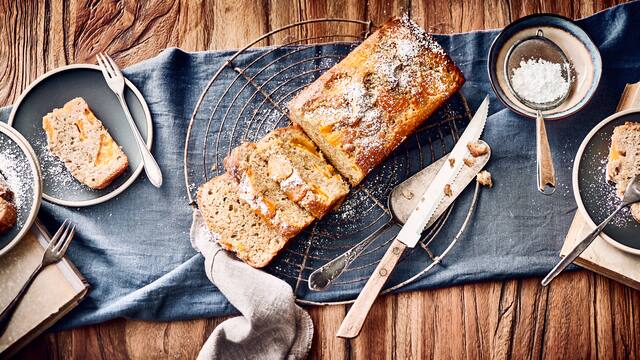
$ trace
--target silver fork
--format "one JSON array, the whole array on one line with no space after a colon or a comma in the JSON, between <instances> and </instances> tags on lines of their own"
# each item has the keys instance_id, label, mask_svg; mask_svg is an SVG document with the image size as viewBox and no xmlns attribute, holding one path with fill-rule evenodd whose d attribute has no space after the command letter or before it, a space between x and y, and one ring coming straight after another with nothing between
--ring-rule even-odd
<instances>
[{"instance_id":1,"label":"silver fork","mask_svg":"<svg viewBox=\"0 0 640 360\"><path fill-rule=\"evenodd\" d=\"M588 235L580 242L575 246L573 250L562 259L558 263L542 281L542 286L546 286L582 253L598 236L604 229L607 224L624 208L633 204L640 202L640 174L634 177L629 183L625 191L622 201L618 207Z\"/></svg>"},{"instance_id":2,"label":"silver fork","mask_svg":"<svg viewBox=\"0 0 640 360\"><path fill-rule=\"evenodd\" d=\"M96 57L104 77L108 85L118 98L132 131L142 157L144 168L148 178L155 187L160 188L163 181L162 173L155 159L148 149L145 142L140 134L136 125L131 115L124 97L124 93L125 79L120 69L112 58L105 54L99 53Z\"/></svg>"},{"instance_id":3,"label":"silver fork","mask_svg":"<svg viewBox=\"0 0 640 360\"><path fill-rule=\"evenodd\" d=\"M17 307L24 295L40 272L49 265L59 262L64 256L75 234L75 225L71 224L68 220L65 220L62 225L51 239L45 251L42 259L40 263L32 273L26 282L15 297L3 311L0 315L0 336L3 335Z\"/></svg>"}]
</instances>

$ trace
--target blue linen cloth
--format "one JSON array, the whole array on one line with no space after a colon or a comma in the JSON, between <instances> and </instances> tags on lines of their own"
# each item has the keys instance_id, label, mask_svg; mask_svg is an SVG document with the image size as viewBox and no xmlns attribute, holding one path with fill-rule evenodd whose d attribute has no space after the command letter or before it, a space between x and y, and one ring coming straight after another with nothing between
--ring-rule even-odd
<instances>
[{"instance_id":1,"label":"blue linen cloth","mask_svg":"<svg viewBox=\"0 0 640 360\"><path fill-rule=\"evenodd\" d=\"M183 152L186 129L196 101L209 79L233 51L186 53L178 49L167 49L156 57L126 69L125 74L140 90L148 103L153 118L155 138L153 152L166 178L161 190L154 188L143 175L125 192L112 201L89 208L67 208L44 202L40 216L52 231L67 217L77 224L77 237L67 254L92 286L89 296L56 326L61 329L97 323L118 317L152 320L173 320L228 315L236 311L204 275L202 257L193 250L189 241L192 209L188 204L183 181ZM462 90L472 109L476 108L486 94L491 94L490 116L483 137L492 147L492 159L488 168L494 175L496 186L492 191L483 191L472 225L442 266L402 290L425 289L477 281L542 276L558 261L558 253L576 208L570 187L573 158L582 139L594 125L613 112L625 83L638 81L640 74L640 52L636 28L640 21L640 1L612 8L577 22L591 37L601 52L604 67L600 86L595 96L585 109L566 120L546 123L550 143L554 153L559 189L553 197L541 196L534 187L535 171L534 121L525 120L504 107L494 96L487 76L486 57L490 44L499 31L483 31L436 37L461 69L467 80ZM314 300L326 301L353 298L360 288L355 286L304 295ZM452 237L466 214L462 211L452 214L451 226L443 230L443 237ZM9 110L5 107L0 113L0 119L7 121ZM461 199L462 204L471 200L468 191Z\"/></svg>"}]
</instances>

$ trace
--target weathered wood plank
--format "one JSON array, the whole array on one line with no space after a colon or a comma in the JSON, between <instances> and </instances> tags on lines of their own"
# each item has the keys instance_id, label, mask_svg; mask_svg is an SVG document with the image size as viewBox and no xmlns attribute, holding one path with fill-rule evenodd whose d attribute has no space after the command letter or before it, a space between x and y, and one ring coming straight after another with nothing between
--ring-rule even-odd
<instances>
[{"instance_id":1,"label":"weathered wood plank","mask_svg":"<svg viewBox=\"0 0 640 360\"><path fill-rule=\"evenodd\" d=\"M348 357L348 342L335 336L342 320L346 314L345 307L341 305L336 306L316 307L308 308L314 324L314 330L313 347L310 356L315 359L343 359Z\"/></svg>"}]
</instances>

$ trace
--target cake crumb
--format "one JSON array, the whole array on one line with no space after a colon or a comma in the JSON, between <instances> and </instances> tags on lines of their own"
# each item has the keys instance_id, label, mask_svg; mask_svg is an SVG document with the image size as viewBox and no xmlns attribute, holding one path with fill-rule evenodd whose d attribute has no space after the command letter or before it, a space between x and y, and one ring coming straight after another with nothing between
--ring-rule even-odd
<instances>
[{"instance_id":1,"label":"cake crumb","mask_svg":"<svg viewBox=\"0 0 640 360\"><path fill-rule=\"evenodd\" d=\"M455 163L455 158L449 158L448 160L451 167L454 167Z\"/></svg>"},{"instance_id":2,"label":"cake crumb","mask_svg":"<svg viewBox=\"0 0 640 360\"><path fill-rule=\"evenodd\" d=\"M452 192L451 186L450 184L446 184L444 188L444 194L449 197L453 195L453 190Z\"/></svg>"},{"instance_id":3,"label":"cake crumb","mask_svg":"<svg viewBox=\"0 0 640 360\"><path fill-rule=\"evenodd\" d=\"M404 197L408 200L412 199L414 195L411 191L407 190L403 190L402 193L403 197Z\"/></svg>"},{"instance_id":4,"label":"cake crumb","mask_svg":"<svg viewBox=\"0 0 640 360\"><path fill-rule=\"evenodd\" d=\"M492 189L493 185L492 178L490 172L486 171L488 170L484 170L477 174L477 180L480 185L485 186Z\"/></svg>"},{"instance_id":5,"label":"cake crumb","mask_svg":"<svg viewBox=\"0 0 640 360\"><path fill-rule=\"evenodd\" d=\"M463 160L463 162L466 166L471 167L475 164L475 159L473 158L465 157Z\"/></svg>"},{"instance_id":6,"label":"cake crumb","mask_svg":"<svg viewBox=\"0 0 640 360\"><path fill-rule=\"evenodd\" d=\"M468 142L467 147L473 157L476 158L483 155L487 154L489 150L489 147L485 144L479 141L475 141L477 142Z\"/></svg>"}]
</instances>

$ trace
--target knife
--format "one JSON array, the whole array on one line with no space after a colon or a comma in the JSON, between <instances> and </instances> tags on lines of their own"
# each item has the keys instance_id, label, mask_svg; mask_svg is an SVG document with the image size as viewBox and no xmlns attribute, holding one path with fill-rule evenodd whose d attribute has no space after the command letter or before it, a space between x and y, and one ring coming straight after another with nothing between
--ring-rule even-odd
<instances>
[{"instance_id":1,"label":"knife","mask_svg":"<svg viewBox=\"0 0 640 360\"><path fill-rule=\"evenodd\" d=\"M403 226L417 205L423 195L439 171L444 166L450 166L447 161L449 153L396 186L391 192L389 199L389 209L392 216L390 221L348 250L312 272L308 279L309 290L322 291L332 284L346 269L352 262L356 260L367 247L378 238L379 233L386 231L391 226ZM455 181L451 184L452 192L458 196L473 180L489 161L491 154L491 150L488 144L481 140L478 142L486 145L489 150L487 154L477 157L471 166L463 166ZM427 224L425 230L430 228L447 210L457 197L451 196L443 199L435 213ZM435 237L436 232L430 234Z\"/></svg>"},{"instance_id":2,"label":"knife","mask_svg":"<svg viewBox=\"0 0 640 360\"><path fill-rule=\"evenodd\" d=\"M354 338L359 334L362 327L372 305L407 247L413 248L420 239L422 232L427 224L432 218L439 206L446 196L444 187L454 182L464 164L462 160L470 154L466 144L479 140L484 128L488 113L489 100L487 95L483 101L462 135L449 155L448 159L454 159L453 166L443 166L427 189L414 210L386 252L345 317L337 333L338 338Z\"/></svg>"}]
</instances>

